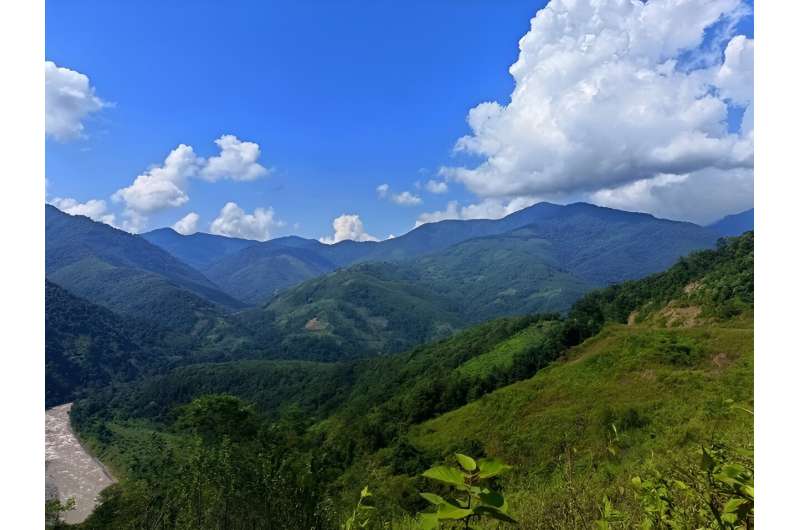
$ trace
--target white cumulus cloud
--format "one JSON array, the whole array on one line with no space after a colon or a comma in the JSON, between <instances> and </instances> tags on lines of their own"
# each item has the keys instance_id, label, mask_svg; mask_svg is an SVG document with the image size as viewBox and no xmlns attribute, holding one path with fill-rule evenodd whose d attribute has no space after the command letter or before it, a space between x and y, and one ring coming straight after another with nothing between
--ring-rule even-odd
<instances>
[{"instance_id":1,"label":"white cumulus cloud","mask_svg":"<svg viewBox=\"0 0 800 530\"><path fill-rule=\"evenodd\" d=\"M189 199L186 190L188 179L196 174L201 166L201 162L191 146L181 144L169 153L163 164L152 167L147 171L137 176L132 184L115 192L111 198L116 202L124 202L127 208L140 214L150 213L170 207L176 207L185 204Z\"/></svg>"},{"instance_id":2,"label":"white cumulus cloud","mask_svg":"<svg viewBox=\"0 0 800 530\"><path fill-rule=\"evenodd\" d=\"M334 231L333 237L324 237L320 238L320 242L327 244L333 244L344 240L363 241L377 241L377 238L366 232L362 221L359 215L355 214L343 214L333 220L332 224Z\"/></svg>"},{"instance_id":3,"label":"white cumulus cloud","mask_svg":"<svg viewBox=\"0 0 800 530\"><path fill-rule=\"evenodd\" d=\"M267 174L267 169L257 162L260 156L260 146L256 143L239 140L236 136L227 134L214 141L220 149L220 154L208 159L200 172L201 177L212 182L221 179L228 179L240 181L248 181L255 180Z\"/></svg>"},{"instance_id":4,"label":"white cumulus cloud","mask_svg":"<svg viewBox=\"0 0 800 530\"><path fill-rule=\"evenodd\" d=\"M92 199L82 203L73 198L64 198L56 197L49 201L49 203L66 213L72 215L80 215L88 217L94 220L115 226L115 214L108 212L107 205L104 200Z\"/></svg>"},{"instance_id":5,"label":"white cumulus cloud","mask_svg":"<svg viewBox=\"0 0 800 530\"><path fill-rule=\"evenodd\" d=\"M277 219L273 209L256 208L252 214L248 214L234 202L227 202L216 219L211 223L210 230L212 234L261 241L265 241L270 238L273 229L284 226L284 222Z\"/></svg>"},{"instance_id":6,"label":"white cumulus cloud","mask_svg":"<svg viewBox=\"0 0 800 530\"><path fill-rule=\"evenodd\" d=\"M85 74L66 68L57 66L53 61L45 61L45 134L59 141L67 141L79 138L83 135L84 128L83 121L87 116L98 111L108 104L96 95L94 88Z\"/></svg>"},{"instance_id":7,"label":"white cumulus cloud","mask_svg":"<svg viewBox=\"0 0 800 530\"><path fill-rule=\"evenodd\" d=\"M391 197L392 202L399 205L404 206L413 206L418 205L422 203L422 199L418 196L408 191L404 191L397 194L393 194Z\"/></svg>"},{"instance_id":8,"label":"white cumulus cloud","mask_svg":"<svg viewBox=\"0 0 800 530\"><path fill-rule=\"evenodd\" d=\"M379 198L383 199L387 198L396 204L403 206L415 206L421 204L423 200L419 196L414 194L409 191L403 191L399 193L391 193L390 186L384 183L376 187L376 192Z\"/></svg>"},{"instance_id":9,"label":"white cumulus cloud","mask_svg":"<svg viewBox=\"0 0 800 530\"><path fill-rule=\"evenodd\" d=\"M199 178L212 182L222 179L229 179L237 181L251 181L267 174L268 170L257 162L260 155L260 146L252 142L243 142L233 135L223 135L215 141L220 150L219 154L206 159L196 154L192 145L181 144L170 152L162 164L153 166L136 177L131 185L117 190L112 196L112 200L125 206L125 216L130 230L140 231L147 223L147 215L169 208L182 206L189 201L188 189L190 180Z\"/></svg>"},{"instance_id":10,"label":"white cumulus cloud","mask_svg":"<svg viewBox=\"0 0 800 530\"><path fill-rule=\"evenodd\" d=\"M553 0L532 19L530 31L520 40L518 60L509 68L516 84L508 105L486 101L469 110L468 121L472 133L459 139L454 150L477 156L481 161L475 166L460 165L442 168L441 175L463 184L481 199L498 199L507 206L515 197L604 194L608 197L627 185L673 174L701 180L710 170L753 172L752 87L753 40L728 34L749 10L740 0ZM746 107L741 130L730 132L728 121L730 106ZM737 194L741 190L718 190Z\"/></svg>"},{"instance_id":11,"label":"white cumulus cloud","mask_svg":"<svg viewBox=\"0 0 800 530\"><path fill-rule=\"evenodd\" d=\"M425 189L429 192L435 194L442 194L448 192L448 186L446 182L433 180L428 180L425 185Z\"/></svg>"},{"instance_id":12,"label":"white cumulus cloud","mask_svg":"<svg viewBox=\"0 0 800 530\"><path fill-rule=\"evenodd\" d=\"M191 235L198 231L199 214L195 212L191 212L176 222L172 227L175 231L183 235Z\"/></svg>"}]
</instances>

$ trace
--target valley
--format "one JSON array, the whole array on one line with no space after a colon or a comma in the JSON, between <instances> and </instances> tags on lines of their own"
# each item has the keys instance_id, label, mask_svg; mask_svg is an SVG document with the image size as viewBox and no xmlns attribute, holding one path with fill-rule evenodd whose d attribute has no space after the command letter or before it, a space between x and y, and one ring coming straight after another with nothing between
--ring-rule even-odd
<instances>
[{"instance_id":1,"label":"valley","mask_svg":"<svg viewBox=\"0 0 800 530\"><path fill-rule=\"evenodd\" d=\"M70 499L74 499L74 507L63 514L62 519L69 524L81 523L92 513L97 503L100 492L115 482L105 467L84 448L71 428L69 414L72 407L72 402L51 408L46 411L45 426L45 475L46 494L48 498L56 498L64 504Z\"/></svg>"},{"instance_id":2,"label":"valley","mask_svg":"<svg viewBox=\"0 0 800 530\"><path fill-rule=\"evenodd\" d=\"M81 281L66 280L62 259L55 259L46 287L48 405L73 401L72 424L99 458L119 472L119 485L105 491L102 503L79 528L121 527L182 528L230 527L339 528L365 485L372 493L372 527L413 528L427 505L419 496L425 469L464 453L480 458L499 458L513 466L499 482L522 528L576 528L596 519L603 498L632 521L644 521L639 496L627 487L633 477L669 476L678 461L694 474L699 450L709 446L720 461L753 468L746 455L752 444L752 401L753 233L721 240L707 228L583 204L560 206L543 203L496 221L449 221L425 226L387 242L327 245L298 238L255 243L161 233L134 243L102 227L69 228L70 219L57 216L62 248L82 249L94 264L156 278L143 303L109 298L96 267L73 261ZM699 525L707 513L693 510L686 524ZM673 502L689 509L693 489ZM82 472L89 488L100 488L92 473Z\"/></svg>"}]
</instances>

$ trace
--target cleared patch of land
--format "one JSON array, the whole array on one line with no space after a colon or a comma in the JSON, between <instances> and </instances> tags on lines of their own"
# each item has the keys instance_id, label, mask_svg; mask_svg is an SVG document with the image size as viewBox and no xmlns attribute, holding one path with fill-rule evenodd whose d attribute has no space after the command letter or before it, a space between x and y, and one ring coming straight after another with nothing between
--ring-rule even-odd
<instances>
[{"instance_id":1,"label":"cleared patch of land","mask_svg":"<svg viewBox=\"0 0 800 530\"><path fill-rule=\"evenodd\" d=\"M65 522L73 524L84 521L94 510L99 493L115 481L101 463L87 452L73 432L70 423L69 412L73 403L69 403L46 410L45 428L46 437L45 454L46 490L48 498L58 497L63 503L73 497L75 501L75 509L66 512L62 517Z\"/></svg>"}]
</instances>

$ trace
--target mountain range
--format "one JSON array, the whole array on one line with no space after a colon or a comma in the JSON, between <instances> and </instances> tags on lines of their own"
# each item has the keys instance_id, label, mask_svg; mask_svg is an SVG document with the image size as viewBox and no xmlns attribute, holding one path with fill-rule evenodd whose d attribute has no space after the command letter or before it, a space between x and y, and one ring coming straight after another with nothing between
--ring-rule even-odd
<instances>
[{"instance_id":1,"label":"mountain range","mask_svg":"<svg viewBox=\"0 0 800 530\"><path fill-rule=\"evenodd\" d=\"M497 220L451 220L425 224L402 236L379 242L345 241L331 245L294 236L260 242L200 233L184 236L167 227L136 236L80 216L70 216L48 205L46 211L47 279L85 300L123 315L153 322L194 338L191 348L213 355L241 357L272 357L326 360L392 353L447 336L457 329L492 318L538 312L564 312L578 298L593 288L635 279L664 269L693 250L713 247L720 234L715 229L582 203L564 205L540 203Z\"/></svg>"}]
</instances>

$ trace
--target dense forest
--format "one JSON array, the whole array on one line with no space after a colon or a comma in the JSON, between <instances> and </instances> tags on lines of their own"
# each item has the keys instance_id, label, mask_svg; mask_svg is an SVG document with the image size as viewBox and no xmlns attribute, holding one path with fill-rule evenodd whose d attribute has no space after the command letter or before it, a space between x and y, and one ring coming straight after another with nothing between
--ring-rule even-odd
<instances>
[{"instance_id":1,"label":"dense forest","mask_svg":"<svg viewBox=\"0 0 800 530\"><path fill-rule=\"evenodd\" d=\"M111 314L98 314L96 325L129 375L99 375L91 392L78 393L72 421L83 439L121 480L104 492L101 506L80 528L433 528L440 524L477 528L516 524L525 528L743 528L752 526L753 236L751 232L681 258L664 272L593 291L577 299L568 311L520 314L480 323L415 347L435 334L376 349L402 352L376 356L312 354L292 361L275 354L197 355L193 343L168 343L169 363L139 370L136 359L149 366L145 352L155 352L134 328L116 327L113 335L102 326L115 326ZM63 355L75 374L98 372L90 356ZM411 301L392 308L407 313L407 321L432 318ZM62 349L76 340L80 330L47 338ZM246 334L262 320L251 315L236 326ZM280 331L280 320L261 330L260 340ZM447 324L448 307L434 307L438 318ZM299 296L311 284L304 284L284 297ZM351 275L374 265L365 264L342 272ZM583 263L578 254L559 259ZM427 268L440 266L432 254ZM403 297L416 294L398 288Z\"/></svg>"}]
</instances>

